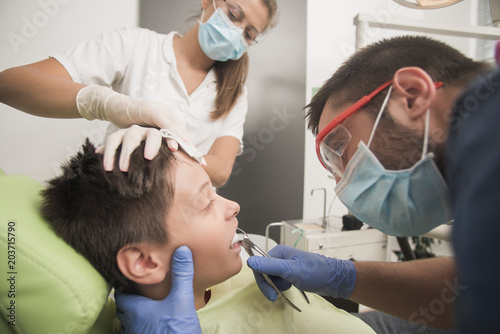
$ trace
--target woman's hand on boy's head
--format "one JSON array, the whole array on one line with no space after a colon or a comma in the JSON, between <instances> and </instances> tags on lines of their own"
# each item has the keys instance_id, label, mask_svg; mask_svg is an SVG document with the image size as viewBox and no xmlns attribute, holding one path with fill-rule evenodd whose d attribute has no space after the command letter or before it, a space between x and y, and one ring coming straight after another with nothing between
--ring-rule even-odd
<instances>
[{"instance_id":1,"label":"woman's hand on boy's head","mask_svg":"<svg viewBox=\"0 0 500 334\"><path fill-rule=\"evenodd\" d=\"M194 270L191 250L186 246L181 246L174 253L172 261L172 286L169 295L163 300L157 301L138 295L130 295L119 293L115 296L117 307L117 316L121 322L122 326L122 333L201 333L201 330L194 303L193 286L193 280Z\"/></svg>"},{"instance_id":2,"label":"woman's hand on boy's head","mask_svg":"<svg viewBox=\"0 0 500 334\"><path fill-rule=\"evenodd\" d=\"M158 129L134 125L126 129L121 129L108 136L104 148L100 148L99 151L103 151L104 155L103 159L104 169L111 172L114 168L115 162L115 154L118 147L122 144L122 147L119 159L119 169L123 172L127 172L130 164L130 155L145 139L144 158L150 160L154 159L157 155L162 144L163 137ZM167 145L171 151L178 151L178 145L176 141L171 139L166 139Z\"/></svg>"}]
</instances>

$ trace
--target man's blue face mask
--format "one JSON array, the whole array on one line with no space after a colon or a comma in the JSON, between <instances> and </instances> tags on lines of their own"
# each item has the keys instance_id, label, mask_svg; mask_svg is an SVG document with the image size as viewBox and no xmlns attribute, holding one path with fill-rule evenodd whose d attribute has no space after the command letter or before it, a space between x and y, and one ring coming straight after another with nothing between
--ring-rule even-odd
<instances>
[{"instance_id":1,"label":"man's blue face mask","mask_svg":"<svg viewBox=\"0 0 500 334\"><path fill-rule=\"evenodd\" d=\"M450 216L448 202L448 188L433 160L433 153L427 154L427 148L430 110L427 111L423 149L421 159L415 165L408 169L394 171L385 169L373 153L369 150L374 134L391 92L393 86L390 86L387 96L380 110L367 145L360 141L357 150L348 163L342 177L335 190L339 198L352 214L365 223L387 234L397 236L412 236L421 235L440 225L450 221Z\"/></svg>"},{"instance_id":2,"label":"man's blue face mask","mask_svg":"<svg viewBox=\"0 0 500 334\"><path fill-rule=\"evenodd\" d=\"M207 21L203 23L200 20L198 38L200 46L206 56L213 60L217 61L238 60L246 52L249 46L248 42L244 39L244 30L236 26L223 11L219 6ZM214 2L214 9L215 7L215 0Z\"/></svg>"}]
</instances>

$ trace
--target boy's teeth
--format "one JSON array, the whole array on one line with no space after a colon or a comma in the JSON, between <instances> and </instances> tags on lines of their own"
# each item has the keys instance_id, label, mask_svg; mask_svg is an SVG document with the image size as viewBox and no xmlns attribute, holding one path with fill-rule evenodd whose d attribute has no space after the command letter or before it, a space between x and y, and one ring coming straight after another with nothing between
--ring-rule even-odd
<instances>
[{"instance_id":1,"label":"boy's teeth","mask_svg":"<svg viewBox=\"0 0 500 334\"><path fill-rule=\"evenodd\" d=\"M230 248L232 249L235 243L238 243L236 242L240 241L240 239L236 233L235 234L231 243L231 244Z\"/></svg>"}]
</instances>

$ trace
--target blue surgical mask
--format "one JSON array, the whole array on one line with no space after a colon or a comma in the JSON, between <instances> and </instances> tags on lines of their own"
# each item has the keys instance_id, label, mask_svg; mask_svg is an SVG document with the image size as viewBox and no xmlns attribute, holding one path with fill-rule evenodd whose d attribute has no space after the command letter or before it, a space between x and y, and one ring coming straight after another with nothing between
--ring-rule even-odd
<instances>
[{"instance_id":1,"label":"blue surgical mask","mask_svg":"<svg viewBox=\"0 0 500 334\"><path fill-rule=\"evenodd\" d=\"M414 236L421 235L440 225L450 221L449 198L447 185L433 160L433 153L427 154L427 150L429 119L429 110L427 110L423 150L421 159L412 168L401 170L386 170L369 148L392 88L391 86L374 125L368 144L360 142L357 150L347 165L344 175L336 187L335 190L339 198L352 214L365 223L387 234L397 236Z\"/></svg>"},{"instance_id":2,"label":"blue surgical mask","mask_svg":"<svg viewBox=\"0 0 500 334\"><path fill-rule=\"evenodd\" d=\"M200 46L206 56L213 60L217 61L238 60L246 52L249 46L243 35L243 29L236 26L227 16L222 10L221 8L217 8L211 17L207 21L203 23L200 20L198 37ZM203 19L204 12L202 16Z\"/></svg>"}]
</instances>

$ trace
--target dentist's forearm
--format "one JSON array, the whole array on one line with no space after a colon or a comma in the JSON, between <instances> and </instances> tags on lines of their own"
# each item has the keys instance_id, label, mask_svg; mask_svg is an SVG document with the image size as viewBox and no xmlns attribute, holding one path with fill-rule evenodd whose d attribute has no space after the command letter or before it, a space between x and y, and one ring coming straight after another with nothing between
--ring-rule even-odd
<instances>
[{"instance_id":1,"label":"dentist's forearm","mask_svg":"<svg viewBox=\"0 0 500 334\"><path fill-rule=\"evenodd\" d=\"M442 257L437 258L396 263L362 262L354 262L357 271L356 284L350 299L356 302L390 314L405 320L426 326L448 328L453 326L453 307L457 297L463 289L456 281L456 272L453 258Z\"/></svg>"},{"instance_id":2,"label":"dentist's forearm","mask_svg":"<svg viewBox=\"0 0 500 334\"><path fill-rule=\"evenodd\" d=\"M76 105L76 96L79 90L86 86L73 82L65 69L57 60L50 58L36 63L7 69L0 73L0 102L4 103L12 107L33 115L45 117L60 118L81 118Z\"/></svg>"}]
</instances>

